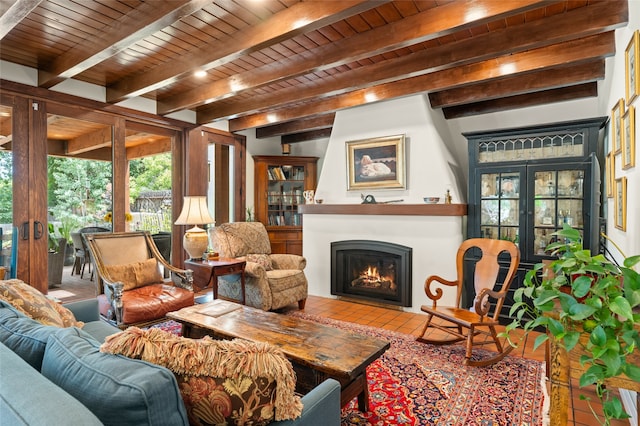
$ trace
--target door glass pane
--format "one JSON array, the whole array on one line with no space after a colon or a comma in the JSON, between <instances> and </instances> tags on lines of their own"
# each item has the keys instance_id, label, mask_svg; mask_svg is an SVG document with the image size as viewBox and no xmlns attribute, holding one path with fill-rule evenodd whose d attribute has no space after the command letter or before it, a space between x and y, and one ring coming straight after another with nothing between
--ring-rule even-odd
<instances>
[{"instance_id":1,"label":"door glass pane","mask_svg":"<svg viewBox=\"0 0 640 426\"><path fill-rule=\"evenodd\" d=\"M566 224L581 231L584 224L583 200L584 194L584 170L556 170L554 171L539 171L535 173L534 230L534 253L538 255L545 255L544 249L553 239L552 234Z\"/></svg>"},{"instance_id":2,"label":"door glass pane","mask_svg":"<svg viewBox=\"0 0 640 426\"><path fill-rule=\"evenodd\" d=\"M166 152L141 158L129 158L129 208L130 216L126 216L125 220L130 219L127 224L127 230L147 230L153 235L160 233L170 233L172 228L172 181L171 152Z\"/></svg>"},{"instance_id":3,"label":"door glass pane","mask_svg":"<svg viewBox=\"0 0 640 426\"><path fill-rule=\"evenodd\" d=\"M13 157L10 150L12 137L12 108L0 105L0 267L5 268L5 278L15 277L15 272L12 267L13 207L13 194L12 189L13 179Z\"/></svg>"},{"instance_id":4,"label":"door glass pane","mask_svg":"<svg viewBox=\"0 0 640 426\"><path fill-rule=\"evenodd\" d=\"M488 173L480 175L481 187L481 196L480 200L481 218L481 235L486 238L506 239L518 243L519 241L519 228L520 212L519 208L520 198L520 180L519 173L509 172L505 173Z\"/></svg>"},{"instance_id":5,"label":"door glass pane","mask_svg":"<svg viewBox=\"0 0 640 426\"><path fill-rule=\"evenodd\" d=\"M83 237L77 238L78 233L111 230L112 190L112 165L111 160L112 130L110 125L67 117L49 113L47 123L48 145L47 171L49 240L48 273L49 287L70 284L79 279L91 285L93 268L90 263L90 255ZM73 296L73 294L62 293L55 296L62 299Z\"/></svg>"}]
</instances>

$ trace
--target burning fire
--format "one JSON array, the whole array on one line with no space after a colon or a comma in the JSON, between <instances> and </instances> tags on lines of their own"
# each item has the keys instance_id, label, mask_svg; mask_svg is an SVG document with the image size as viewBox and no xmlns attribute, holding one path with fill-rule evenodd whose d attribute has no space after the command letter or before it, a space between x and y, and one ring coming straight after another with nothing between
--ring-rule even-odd
<instances>
[{"instance_id":1,"label":"burning fire","mask_svg":"<svg viewBox=\"0 0 640 426\"><path fill-rule=\"evenodd\" d=\"M382 276L379 271L377 267L369 265L366 269L359 273L356 279L352 281L352 286L371 287L379 287L383 286L387 287L393 291L396 287L393 276Z\"/></svg>"}]
</instances>

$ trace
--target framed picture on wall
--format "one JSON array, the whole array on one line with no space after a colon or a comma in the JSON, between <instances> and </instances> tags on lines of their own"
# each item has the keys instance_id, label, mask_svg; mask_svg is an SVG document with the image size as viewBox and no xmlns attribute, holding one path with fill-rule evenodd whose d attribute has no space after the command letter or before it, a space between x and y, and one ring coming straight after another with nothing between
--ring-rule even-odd
<instances>
[{"instance_id":1,"label":"framed picture on wall","mask_svg":"<svg viewBox=\"0 0 640 426\"><path fill-rule=\"evenodd\" d=\"M615 153L611 150L606 157L606 188L607 198L613 198L614 194L615 176Z\"/></svg>"},{"instance_id":2,"label":"framed picture on wall","mask_svg":"<svg viewBox=\"0 0 640 426\"><path fill-rule=\"evenodd\" d=\"M638 67L638 58L640 55L640 30L636 30L632 36L625 51L625 86L626 104L629 106L640 92L640 71Z\"/></svg>"},{"instance_id":3,"label":"framed picture on wall","mask_svg":"<svg viewBox=\"0 0 640 426\"><path fill-rule=\"evenodd\" d=\"M626 204L627 200L626 196L627 190L627 177L623 177L615 180L614 203L615 227L623 231L626 231Z\"/></svg>"},{"instance_id":4,"label":"framed picture on wall","mask_svg":"<svg viewBox=\"0 0 640 426\"><path fill-rule=\"evenodd\" d=\"M616 154L621 152L622 132L621 120L623 115L625 111L625 106L624 99L620 98L616 103L612 109L611 116L611 138L612 142L611 151Z\"/></svg>"},{"instance_id":5,"label":"framed picture on wall","mask_svg":"<svg viewBox=\"0 0 640 426\"><path fill-rule=\"evenodd\" d=\"M348 190L375 189L400 188L406 188L405 153L405 135L390 136L346 142L347 160Z\"/></svg>"},{"instance_id":6,"label":"framed picture on wall","mask_svg":"<svg viewBox=\"0 0 640 426\"><path fill-rule=\"evenodd\" d=\"M621 126L622 128L622 169L628 169L635 166L635 141L636 137L635 130L635 106L630 106L622 118Z\"/></svg>"}]
</instances>

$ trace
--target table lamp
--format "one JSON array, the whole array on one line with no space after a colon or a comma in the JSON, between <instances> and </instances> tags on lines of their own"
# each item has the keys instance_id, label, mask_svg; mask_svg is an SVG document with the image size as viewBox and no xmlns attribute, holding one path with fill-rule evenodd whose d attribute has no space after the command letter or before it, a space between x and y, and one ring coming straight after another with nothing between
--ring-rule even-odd
<instances>
[{"instance_id":1,"label":"table lamp","mask_svg":"<svg viewBox=\"0 0 640 426\"><path fill-rule=\"evenodd\" d=\"M215 222L209 213L206 200L206 196L185 196L182 211L175 223L177 225L194 225L194 227L186 230L183 240L183 246L192 260L197 259L201 259L203 254L207 250L208 244L208 234L205 229L199 228L197 224L209 224Z\"/></svg>"}]
</instances>

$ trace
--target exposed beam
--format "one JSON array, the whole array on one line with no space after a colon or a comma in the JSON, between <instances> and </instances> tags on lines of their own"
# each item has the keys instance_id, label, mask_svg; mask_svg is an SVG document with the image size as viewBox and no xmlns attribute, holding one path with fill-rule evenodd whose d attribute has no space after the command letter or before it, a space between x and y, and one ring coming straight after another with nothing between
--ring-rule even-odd
<instances>
[{"instance_id":1,"label":"exposed beam","mask_svg":"<svg viewBox=\"0 0 640 426\"><path fill-rule=\"evenodd\" d=\"M315 140L330 137L333 128L326 128L324 129L320 129L286 135L283 135L281 139L281 143L286 144L296 143Z\"/></svg>"},{"instance_id":2,"label":"exposed beam","mask_svg":"<svg viewBox=\"0 0 640 426\"><path fill-rule=\"evenodd\" d=\"M73 77L128 48L137 42L165 28L181 18L194 12L211 3L211 0L175 0L168 2L158 1L143 3L129 13L125 15L113 25L94 34L51 62L49 66L38 71L38 83L40 87L49 88L66 79Z\"/></svg>"},{"instance_id":3,"label":"exposed beam","mask_svg":"<svg viewBox=\"0 0 640 426\"><path fill-rule=\"evenodd\" d=\"M276 122L288 121L323 112L366 104L374 101L368 99L379 101L424 92L436 91L469 85L492 79L503 78L514 74L538 71L548 67L555 67L592 59L602 58L615 54L615 36L613 31L606 33L502 57L410 78L357 90L329 98L307 103L299 107L282 108L270 111L268 115L264 112L234 119L229 122L230 130L235 131ZM209 111L204 112L198 111L197 122L202 123L222 116L218 110L214 115ZM307 98L312 91L317 97L326 86L304 90L298 90L300 100Z\"/></svg>"},{"instance_id":4,"label":"exposed beam","mask_svg":"<svg viewBox=\"0 0 640 426\"><path fill-rule=\"evenodd\" d=\"M569 101L589 97L598 97L597 83L593 82L580 85L548 90L530 94L519 95L511 97L457 106L443 109L443 112L446 119L451 119L502 111L535 106L565 101Z\"/></svg>"},{"instance_id":5,"label":"exposed beam","mask_svg":"<svg viewBox=\"0 0 640 426\"><path fill-rule=\"evenodd\" d=\"M432 108L448 107L528 93L581 84L604 79L605 75L605 61L601 59L597 61L550 69L526 75L518 75L484 83L480 83L472 86L453 89L428 94Z\"/></svg>"},{"instance_id":6,"label":"exposed beam","mask_svg":"<svg viewBox=\"0 0 640 426\"><path fill-rule=\"evenodd\" d=\"M268 65L208 84L168 98L161 99L158 104L158 113L162 115L182 109L191 108L226 98L232 95L314 71L324 70L379 54L422 42L485 23L489 20L523 12L539 5L538 1L500 1L483 1L474 3L474 9L482 11L470 19L468 14L469 6L468 2L457 2L430 9L426 11L336 42L318 47L309 51L278 62L278 66ZM571 31L565 25L559 26L564 32L576 32L575 25L581 25L578 18L577 23L571 26ZM526 44L533 46L536 39L528 34L522 40L531 40ZM497 37L501 41L504 45L504 37ZM611 11L617 7L609 7ZM487 46L485 42L479 46ZM553 34L547 37L553 39ZM605 15L611 15L610 11Z\"/></svg>"},{"instance_id":7,"label":"exposed beam","mask_svg":"<svg viewBox=\"0 0 640 426\"><path fill-rule=\"evenodd\" d=\"M111 146L113 139L110 126L79 136L76 138L70 139L67 143L66 153L69 155L76 155L99 148Z\"/></svg>"},{"instance_id":8,"label":"exposed beam","mask_svg":"<svg viewBox=\"0 0 640 426\"><path fill-rule=\"evenodd\" d=\"M43 1L41 0L17 0L5 10L5 6L10 3L2 2L2 6L0 9L1 14L0 18L0 40L3 38L17 25L34 9Z\"/></svg>"},{"instance_id":9,"label":"exposed beam","mask_svg":"<svg viewBox=\"0 0 640 426\"><path fill-rule=\"evenodd\" d=\"M305 2L296 4L274 15L262 23L247 28L239 33L220 38L217 42L204 44L202 48L193 50L179 58L153 68L144 73L122 80L107 88L107 102L114 103L133 96L138 96L171 83L192 73L197 68L208 70L230 62L238 58L306 32L312 31L347 17L378 6L391 0L383 0L374 2L363 0L349 0L351 1ZM300 25L299 17L305 17L305 24Z\"/></svg>"},{"instance_id":10,"label":"exposed beam","mask_svg":"<svg viewBox=\"0 0 640 426\"><path fill-rule=\"evenodd\" d=\"M169 152L171 151L171 138L163 138L152 143L141 144L127 149L126 151L126 155L129 160L151 156Z\"/></svg>"},{"instance_id":11,"label":"exposed beam","mask_svg":"<svg viewBox=\"0 0 640 426\"><path fill-rule=\"evenodd\" d=\"M335 117L335 113L330 113L312 117L310 118L261 127L256 129L256 138L266 138L305 131L328 128L332 128Z\"/></svg>"}]
</instances>

